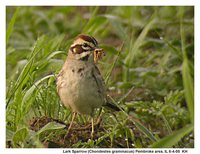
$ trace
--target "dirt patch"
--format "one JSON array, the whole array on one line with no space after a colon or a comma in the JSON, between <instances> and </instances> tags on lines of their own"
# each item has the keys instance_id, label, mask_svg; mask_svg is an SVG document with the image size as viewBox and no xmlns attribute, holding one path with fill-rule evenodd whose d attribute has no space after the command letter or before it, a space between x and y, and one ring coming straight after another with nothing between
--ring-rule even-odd
<instances>
[{"instance_id":1,"label":"dirt patch","mask_svg":"<svg viewBox=\"0 0 200 154\"><path fill-rule=\"evenodd\" d=\"M50 148L67 147L71 147L75 144L81 141L82 142L87 142L90 138L91 140L91 132L92 128L91 124L84 125L80 125L75 122L74 121L73 126L70 130L68 134L67 133L67 129L68 131L69 124L65 124L65 123L59 120L44 116L42 117L34 117L29 123L29 125L30 129L36 132L38 131L47 124L51 122L55 122L60 123L66 125L66 126L64 129L60 130L52 130L55 132L48 132L48 131L43 133L42 136L48 136L48 140L47 138L41 142L43 143L45 147ZM101 121L97 121L94 126L95 130L94 136L94 140L100 137L98 132L102 132L103 131L101 126L100 125Z\"/></svg>"}]
</instances>

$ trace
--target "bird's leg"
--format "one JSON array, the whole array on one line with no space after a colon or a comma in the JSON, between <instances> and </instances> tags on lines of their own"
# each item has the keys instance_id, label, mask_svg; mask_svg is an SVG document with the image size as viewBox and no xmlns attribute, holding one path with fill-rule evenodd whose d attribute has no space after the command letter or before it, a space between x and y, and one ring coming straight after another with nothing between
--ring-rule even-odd
<instances>
[{"instance_id":1,"label":"bird's leg","mask_svg":"<svg viewBox=\"0 0 200 154\"><path fill-rule=\"evenodd\" d=\"M101 107L98 113L97 120L97 125L101 122L102 110L104 108Z\"/></svg>"},{"instance_id":2,"label":"bird's leg","mask_svg":"<svg viewBox=\"0 0 200 154\"><path fill-rule=\"evenodd\" d=\"M72 118L69 126L66 134L64 138L65 139L68 135L71 128L74 120L77 114L76 112L73 112Z\"/></svg>"},{"instance_id":3,"label":"bird's leg","mask_svg":"<svg viewBox=\"0 0 200 154\"><path fill-rule=\"evenodd\" d=\"M91 137L92 141L94 137L94 119L92 115L92 126Z\"/></svg>"},{"instance_id":4,"label":"bird's leg","mask_svg":"<svg viewBox=\"0 0 200 154\"><path fill-rule=\"evenodd\" d=\"M77 114L75 111L72 116L72 119L68 128L68 132L67 130L68 134L72 126L74 120Z\"/></svg>"}]
</instances>

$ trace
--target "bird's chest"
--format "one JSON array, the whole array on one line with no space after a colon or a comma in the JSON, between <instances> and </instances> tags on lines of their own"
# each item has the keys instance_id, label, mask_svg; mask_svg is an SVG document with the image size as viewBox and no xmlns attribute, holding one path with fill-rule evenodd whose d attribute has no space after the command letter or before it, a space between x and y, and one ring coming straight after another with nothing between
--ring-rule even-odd
<instances>
[{"instance_id":1,"label":"bird's chest","mask_svg":"<svg viewBox=\"0 0 200 154\"><path fill-rule=\"evenodd\" d=\"M62 89L65 94L66 95L75 101L82 99L88 96L90 96L94 94L96 89L95 88L96 86L94 80L93 82L92 70L92 66L85 64L83 65L76 64L72 65L69 65L65 70L65 71L60 80L61 80L60 84Z\"/></svg>"},{"instance_id":2,"label":"bird's chest","mask_svg":"<svg viewBox=\"0 0 200 154\"><path fill-rule=\"evenodd\" d=\"M65 86L69 87L67 88L73 90L74 92L78 92L79 90L83 90L82 89L87 87L91 85L90 84L92 76L92 68L86 65L82 65L84 66L76 66L67 68L66 72L63 79L65 83Z\"/></svg>"},{"instance_id":3,"label":"bird's chest","mask_svg":"<svg viewBox=\"0 0 200 154\"><path fill-rule=\"evenodd\" d=\"M73 110L80 113L87 114L92 114L94 108L96 108L100 107L103 103L103 97L100 93L97 83L96 79L93 74L93 69L94 69L92 65L86 65L88 64L83 65L79 65L79 64L72 65L72 63L70 63L67 68L63 68L64 71L62 71L58 78L58 82L57 84L58 88L58 92L62 101L65 106L69 106Z\"/></svg>"}]
</instances>

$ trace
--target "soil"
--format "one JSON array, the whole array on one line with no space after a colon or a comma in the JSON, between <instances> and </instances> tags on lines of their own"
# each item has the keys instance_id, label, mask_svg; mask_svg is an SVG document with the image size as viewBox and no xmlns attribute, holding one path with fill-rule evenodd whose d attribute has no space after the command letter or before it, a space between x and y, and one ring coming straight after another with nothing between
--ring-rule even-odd
<instances>
[{"instance_id":1,"label":"soil","mask_svg":"<svg viewBox=\"0 0 200 154\"><path fill-rule=\"evenodd\" d=\"M87 143L91 138L91 124L84 125L80 125L74 122L73 124L73 128L71 128L68 134L69 135L66 135L69 124L65 124L65 123L56 119L53 119L49 117L45 116L41 117L36 117L31 120L29 124L30 129L36 132L38 131L47 124L54 121L63 124L67 125L66 126L63 130L55 130L48 132L48 131L42 134L43 136L43 140L41 141L46 148L74 148L72 147L78 148L82 148L83 146L82 142L83 143ZM109 147L116 148L127 148L127 145L126 141L122 138L118 137L114 139L113 143L111 143L110 137L106 137L98 146L98 147L105 148L111 148ZM95 131L93 141L97 142L96 141L97 139L103 135L105 135L105 130L106 129L101 126L101 120L97 120L94 126ZM129 127L134 130L134 128L133 124ZM129 146L132 147L131 143L133 142L129 141Z\"/></svg>"}]
</instances>

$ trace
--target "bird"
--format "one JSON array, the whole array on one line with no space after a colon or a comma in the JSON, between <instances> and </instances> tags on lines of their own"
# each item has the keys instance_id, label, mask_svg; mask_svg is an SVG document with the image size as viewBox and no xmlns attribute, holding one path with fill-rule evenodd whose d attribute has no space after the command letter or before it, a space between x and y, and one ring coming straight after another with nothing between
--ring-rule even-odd
<instances>
[{"instance_id":1,"label":"bird","mask_svg":"<svg viewBox=\"0 0 200 154\"><path fill-rule=\"evenodd\" d=\"M69 133L76 115L78 114L91 116L92 122L91 138L93 139L94 135L94 115L95 109L100 108L106 104L106 90L104 80L97 66L98 61L102 58L105 54L104 50L98 46L98 42L94 37L84 34L80 34L75 38L73 42L69 48L67 57L56 79L57 91L63 105L71 110L73 114L67 133Z\"/></svg>"}]
</instances>

